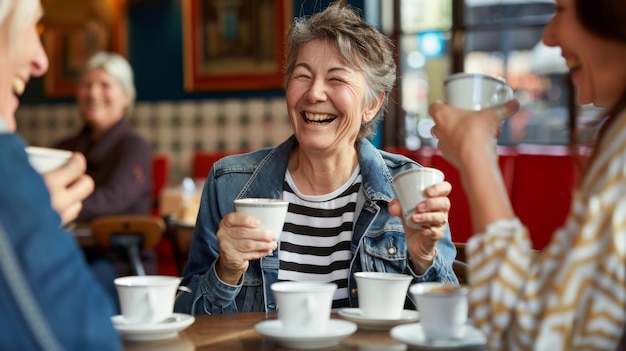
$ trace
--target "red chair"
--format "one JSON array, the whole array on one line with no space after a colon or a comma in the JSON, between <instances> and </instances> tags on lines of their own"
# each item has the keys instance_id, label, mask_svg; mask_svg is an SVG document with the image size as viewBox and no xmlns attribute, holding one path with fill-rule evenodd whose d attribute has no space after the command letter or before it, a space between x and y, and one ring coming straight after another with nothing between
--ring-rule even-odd
<instances>
[{"instance_id":1,"label":"red chair","mask_svg":"<svg viewBox=\"0 0 626 351\"><path fill-rule=\"evenodd\" d=\"M231 154L238 153L240 152L226 151L196 151L193 156L192 165L192 177L195 179L206 179L214 163L220 159Z\"/></svg>"},{"instance_id":2,"label":"red chair","mask_svg":"<svg viewBox=\"0 0 626 351\"><path fill-rule=\"evenodd\" d=\"M573 190L578 182L579 172L575 155L569 152L569 148L562 146L526 146L518 148L518 154L516 158L513 184L511 198L513 208L515 213L528 229L533 243L534 249L541 250L548 244L555 230L563 224L570 208Z\"/></svg>"}]
</instances>

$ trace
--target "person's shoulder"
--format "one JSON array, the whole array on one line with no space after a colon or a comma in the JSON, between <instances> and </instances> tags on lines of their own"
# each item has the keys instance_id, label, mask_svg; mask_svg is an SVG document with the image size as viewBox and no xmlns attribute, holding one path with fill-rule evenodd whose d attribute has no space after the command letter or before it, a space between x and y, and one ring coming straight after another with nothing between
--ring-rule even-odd
<instances>
[{"instance_id":1,"label":"person's shoulder","mask_svg":"<svg viewBox=\"0 0 626 351\"><path fill-rule=\"evenodd\" d=\"M401 154L389 152L384 150L379 150L379 151L385 162L389 166L402 166L407 164L411 165L418 166L417 162L407 156Z\"/></svg>"},{"instance_id":2,"label":"person's shoulder","mask_svg":"<svg viewBox=\"0 0 626 351\"><path fill-rule=\"evenodd\" d=\"M248 151L244 152L240 151L234 151L232 154L228 155L221 159L224 165L251 164L258 165L271 151L275 149L273 146L269 148L265 148L253 151Z\"/></svg>"},{"instance_id":3,"label":"person's shoulder","mask_svg":"<svg viewBox=\"0 0 626 351\"><path fill-rule=\"evenodd\" d=\"M257 150L243 152L241 151L235 151L231 154L224 157L215 162L213 166L215 168L216 174L220 174L236 172L249 173L253 172L263 164L272 161L268 159L268 155L273 154L276 149L275 147L269 147Z\"/></svg>"},{"instance_id":4,"label":"person's shoulder","mask_svg":"<svg viewBox=\"0 0 626 351\"><path fill-rule=\"evenodd\" d=\"M138 133L134 131L130 131L124 135L123 142L126 147L131 147L135 148L148 149L152 150L152 146L150 142L145 137Z\"/></svg>"}]
</instances>

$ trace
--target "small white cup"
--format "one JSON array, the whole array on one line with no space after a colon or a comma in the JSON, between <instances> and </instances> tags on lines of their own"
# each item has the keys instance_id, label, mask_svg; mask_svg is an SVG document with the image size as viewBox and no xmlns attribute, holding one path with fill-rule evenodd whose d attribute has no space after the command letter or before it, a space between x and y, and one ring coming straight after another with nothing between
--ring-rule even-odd
<instances>
[{"instance_id":1,"label":"small white cup","mask_svg":"<svg viewBox=\"0 0 626 351\"><path fill-rule=\"evenodd\" d=\"M467 328L468 320L468 304L467 295L468 291L467 287L455 285L432 282L426 283L418 283L413 285L408 289L416 301L420 319L420 324L425 334L428 339L458 339L463 337Z\"/></svg>"},{"instance_id":2,"label":"small white cup","mask_svg":"<svg viewBox=\"0 0 626 351\"><path fill-rule=\"evenodd\" d=\"M253 198L247 198L245 199L238 199L234 201L236 211L250 215L260 221L261 227L273 232L277 242L282 232L288 208L289 201L277 199Z\"/></svg>"},{"instance_id":3,"label":"small white cup","mask_svg":"<svg viewBox=\"0 0 626 351\"><path fill-rule=\"evenodd\" d=\"M421 226L411 221L411 217L416 211L417 204L425 199L424 190L429 187L444 180L444 174L439 169L424 167L407 170L398 174L393 179L393 184L396 195L401 205L402 211L402 215L405 220L407 226L414 229L420 229Z\"/></svg>"},{"instance_id":4,"label":"small white cup","mask_svg":"<svg viewBox=\"0 0 626 351\"><path fill-rule=\"evenodd\" d=\"M126 323L147 325L161 322L172 315L175 298L176 293L182 278L171 276L148 275L146 276L129 276L117 278L114 281L119 297L121 312Z\"/></svg>"},{"instance_id":5,"label":"small white cup","mask_svg":"<svg viewBox=\"0 0 626 351\"><path fill-rule=\"evenodd\" d=\"M333 297L338 285L333 283L311 282L298 282L286 281L271 284L271 289L276 299L278 308L278 318L282 323L283 328L287 332L296 332L300 334L305 334L309 333L313 334L326 331L330 319Z\"/></svg>"},{"instance_id":6,"label":"small white cup","mask_svg":"<svg viewBox=\"0 0 626 351\"><path fill-rule=\"evenodd\" d=\"M71 151L41 147L27 146L26 149L30 163L38 173L43 174L56 169L68 162L72 155Z\"/></svg>"},{"instance_id":7,"label":"small white cup","mask_svg":"<svg viewBox=\"0 0 626 351\"><path fill-rule=\"evenodd\" d=\"M408 289L412 279L410 275L382 272L356 272L354 275L357 285L359 308L362 316L369 319L392 320L397 320L401 318Z\"/></svg>"},{"instance_id":8,"label":"small white cup","mask_svg":"<svg viewBox=\"0 0 626 351\"><path fill-rule=\"evenodd\" d=\"M449 104L462 109L471 110L480 110L504 103L509 100L513 99L514 95L513 89L503 80L499 78L485 74L471 73L457 73L449 76L444 82L444 91L446 99Z\"/></svg>"}]
</instances>

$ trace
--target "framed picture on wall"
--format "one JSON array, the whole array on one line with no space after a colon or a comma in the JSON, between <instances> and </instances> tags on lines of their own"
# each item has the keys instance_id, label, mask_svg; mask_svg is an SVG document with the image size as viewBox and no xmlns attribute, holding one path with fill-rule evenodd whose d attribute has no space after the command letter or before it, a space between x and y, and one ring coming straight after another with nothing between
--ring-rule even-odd
<instances>
[{"instance_id":1,"label":"framed picture on wall","mask_svg":"<svg viewBox=\"0 0 626 351\"><path fill-rule=\"evenodd\" d=\"M187 92L236 91L279 89L283 88L284 40L287 29L293 17L291 4L293 0L182 0L184 63L184 87Z\"/></svg>"},{"instance_id":2,"label":"framed picture on wall","mask_svg":"<svg viewBox=\"0 0 626 351\"><path fill-rule=\"evenodd\" d=\"M127 57L127 14L124 2L119 0L103 2L104 1L82 2L84 7L70 6L76 12L73 16L70 9L62 4L72 2L68 0L61 0L49 3L60 8L44 8L46 15L42 21L43 26L42 41L49 59L49 70L44 76L44 92L47 97L63 98L75 96L78 76L86 60L94 53L104 50L116 52ZM101 6L91 8L89 4L96 4L102 2ZM58 15L63 8L64 15Z\"/></svg>"}]
</instances>

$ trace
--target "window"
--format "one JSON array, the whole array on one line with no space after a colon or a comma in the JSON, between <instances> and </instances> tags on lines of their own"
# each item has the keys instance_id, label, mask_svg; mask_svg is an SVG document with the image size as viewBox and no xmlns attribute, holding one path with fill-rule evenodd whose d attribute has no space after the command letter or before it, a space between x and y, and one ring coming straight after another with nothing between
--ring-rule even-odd
<instances>
[{"instance_id":1,"label":"window","mask_svg":"<svg viewBox=\"0 0 626 351\"><path fill-rule=\"evenodd\" d=\"M553 14L554 8L553 0L398 0L400 8L400 23L398 29L400 110L397 118L404 118L404 133L397 137L410 149L416 149L423 145L432 145L436 142L429 133L433 123L427 112L428 106L432 101L443 99L442 92L443 78L456 71L487 73L503 77L514 88L516 96L522 106L519 112L505 122L499 144L510 145L525 143L566 145L570 142L569 127L571 102L574 97L569 80L567 68L560 54L560 49L547 47L540 42L543 30ZM573 111L588 116L594 115L593 109L584 108Z\"/></svg>"}]
</instances>

